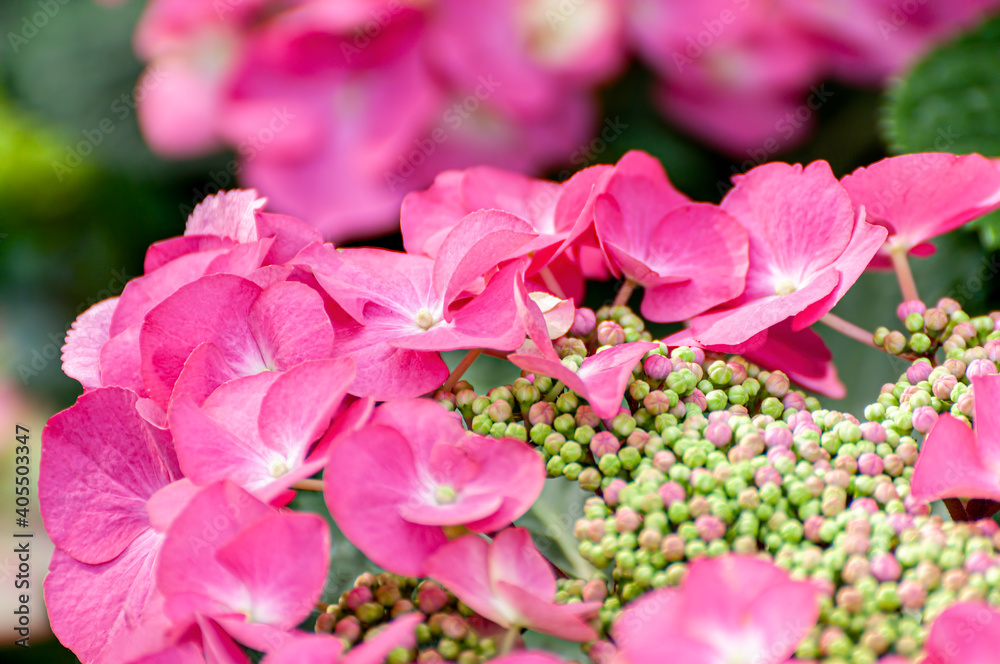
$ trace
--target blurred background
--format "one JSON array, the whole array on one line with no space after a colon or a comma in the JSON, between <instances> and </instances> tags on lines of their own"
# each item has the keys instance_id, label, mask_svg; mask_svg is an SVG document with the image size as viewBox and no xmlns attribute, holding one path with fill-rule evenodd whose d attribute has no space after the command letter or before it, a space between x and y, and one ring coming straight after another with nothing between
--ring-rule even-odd
<instances>
[{"instance_id":1,"label":"blurred background","mask_svg":"<svg viewBox=\"0 0 1000 664\"><path fill-rule=\"evenodd\" d=\"M397 209L405 192L428 186L440 170L488 164L559 180L588 165L613 162L630 149L644 149L662 160L674 185L694 199L719 202L732 176L767 161L828 160L839 176L893 153L935 150L1000 156L1000 25L992 16L1000 2L983 0L783 0L161 0L99 3L88 0L4 0L0 7L0 540L0 657L5 661L76 662L49 637L40 600L45 562L50 553L32 498L32 627L30 652L11 645L13 493L15 423L28 427L36 472L40 431L49 415L72 404L81 387L61 373L59 350L74 318L101 299L118 295L128 280L141 274L145 248L152 242L182 233L188 212L206 195L234 186L253 186L270 199L269 210L301 216L337 243L401 248ZM928 303L948 294L976 313L996 306L1000 222L991 217L939 239L935 257L913 260L920 292ZM905 368L901 362L823 330L849 396L829 405L856 413ZM868 329L894 324L899 294L894 275L866 273L835 313ZM616 284L593 285L586 304L595 307L610 301Z\"/></svg>"}]
</instances>

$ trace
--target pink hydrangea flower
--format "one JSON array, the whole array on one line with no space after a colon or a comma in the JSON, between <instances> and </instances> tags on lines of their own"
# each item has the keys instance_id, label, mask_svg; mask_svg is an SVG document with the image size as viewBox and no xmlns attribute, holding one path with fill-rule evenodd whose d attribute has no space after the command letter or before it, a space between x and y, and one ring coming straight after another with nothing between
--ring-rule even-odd
<instances>
[{"instance_id":1,"label":"pink hydrangea flower","mask_svg":"<svg viewBox=\"0 0 1000 664\"><path fill-rule=\"evenodd\" d=\"M164 612L178 630L201 619L210 618L235 640L254 649L267 652L291 637L288 633L311 613L323 589L329 562L330 534L326 523L320 515L275 511L229 481L205 487L190 500L168 529L157 574L157 584L164 597ZM206 536L206 524L210 525L212 537Z\"/></svg>"},{"instance_id":2,"label":"pink hydrangea flower","mask_svg":"<svg viewBox=\"0 0 1000 664\"><path fill-rule=\"evenodd\" d=\"M497 269L499 263L517 255L519 248L536 237L525 222L509 214L486 210L471 214L449 232L435 259L376 249L333 250L330 245L315 246L299 255L297 262L310 266L319 284L343 310L334 314L337 339L335 354L354 357L358 374L350 392L383 400L414 397L442 385L449 372L440 357L440 351L479 348L509 351L521 346L527 335L549 337L541 321L532 319L527 330L524 321L529 299L519 295L523 286L523 263L511 261Z\"/></svg>"},{"instance_id":3,"label":"pink hydrangea flower","mask_svg":"<svg viewBox=\"0 0 1000 664\"><path fill-rule=\"evenodd\" d=\"M349 358L305 361L282 373L267 372L227 382L214 391L200 407L185 393L171 403L168 418L181 469L196 485L205 485L228 478L266 502L273 500L297 481L319 472L324 465L326 449L318 450L307 457L313 446L329 429L331 421L340 408L354 376L353 361Z\"/></svg>"},{"instance_id":4,"label":"pink hydrangea flower","mask_svg":"<svg viewBox=\"0 0 1000 664\"><path fill-rule=\"evenodd\" d=\"M42 436L42 458L39 482L39 503L47 531L57 547L44 587L52 631L85 662L116 662L110 651L115 642L126 640L145 622L147 606L161 600L153 582L165 530L191 494L191 484L183 479L169 434L145 421L137 410L138 396L119 387L93 389L80 397L74 406L50 418Z\"/></svg>"},{"instance_id":5,"label":"pink hydrangea flower","mask_svg":"<svg viewBox=\"0 0 1000 664\"><path fill-rule=\"evenodd\" d=\"M736 297L743 292L748 261L748 241L746 231L737 221L714 205L693 203L671 185L661 164L649 154L631 150L603 180L594 208L594 218L598 238L615 276L626 278L644 287L642 313L647 319L660 322L675 322L690 318Z\"/></svg>"},{"instance_id":6,"label":"pink hydrangea flower","mask_svg":"<svg viewBox=\"0 0 1000 664\"><path fill-rule=\"evenodd\" d=\"M444 527L464 526L473 531L487 533L503 528L525 513L540 495L546 475L542 460L530 446L513 438L493 439L466 432L459 418L430 400L393 401L378 408L368 426L339 439L331 448L325 475L324 493L330 512L347 538L378 565L406 576L422 576L427 558L448 541Z\"/></svg>"},{"instance_id":7,"label":"pink hydrangea flower","mask_svg":"<svg viewBox=\"0 0 1000 664\"><path fill-rule=\"evenodd\" d=\"M520 528L510 528L498 533L492 543L475 536L464 536L442 547L426 561L426 574L438 581L478 614L505 628L526 628L572 641L596 641L597 633L587 622L600 608L600 602L586 602L562 605L555 604L556 580L549 563L536 549L527 530Z\"/></svg>"},{"instance_id":8,"label":"pink hydrangea flower","mask_svg":"<svg viewBox=\"0 0 1000 664\"><path fill-rule=\"evenodd\" d=\"M755 558L730 555L719 558L697 560L691 564L688 574L679 589L660 589L647 594L628 606L611 628L623 662L630 664L656 664L666 661L682 661L686 664L714 664L721 661L745 664L761 661L783 662L790 658L801 641L813 628L819 615L818 591L811 583L792 580L787 573L770 562Z\"/></svg>"},{"instance_id":9,"label":"pink hydrangea flower","mask_svg":"<svg viewBox=\"0 0 1000 664\"><path fill-rule=\"evenodd\" d=\"M315 231L293 218L262 212L265 202L253 190L224 192L207 198L198 205L189 217L184 235L154 244L148 250L144 266L145 274L127 283L120 297L105 300L88 309L74 323L63 349L63 367L66 374L80 381L85 389L114 385L126 387L146 397L140 366L139 334L145 315L179 288L207 274L225 273L249 276L264 266L275 266L286 261L308 244L320 240Z\"/></svg>"},{"instance_id":10,"label":"pink hydrangea flower","mask_svg":"<svg viewBox=\"0 0 1000 664\"><path fill-rule=\"evenodd\" d=\"M526 371L546 375L563 382L566 386L588 401L595 414L602 418L612 417L618 413L631 371L646 353L656 348L658 344L651 342L632 342L612 347L585 358L577 370L557 360L539 355L519 353L511 354L508 358L512 363Z\"/></svg>"},{"instance_id":11,"label":"pink hydrangea flower","mask_svg":"<svg viewBox=\"0 0 1000 664\"><path fill-rule=\"evenodd\" d=\"M922 664L991 664L996 661L998 649L1000 649L1000 614L994 608L979 602L966 602L953 605L943 611L935 620L927 637L925 645L927 655Z\"/></svg>"},{"instance_id":12,"label":"pink hydrangea flower","mask_svg":"<svg viewBox=\"0 0 1000 664\"><path fill-rule=\"evenodd\" d=\"M974 429L947 413L940 416L934 424L921 447L911 482L911 495L916 499L928 502L944 498L979 498L1000 500L1000 417L995 406L1000 398L1000 374L972 378L975 406Z\"/></svg>"},{"instance_id":13,"label":"pink hydrangea flower","mask_svg":"<svg viewBox=\"0 0 1000 664\"><path fill-rule=\"evenodd\" d=\"M145 317L139 339L143 381L151 398L165 408L174 394L188 394L200 403L220 385L234 379L267 371L284 371L304 361L331 357L334 352L334 331L321 294L300 282L277 282L263 289L252 281L234 275L220 274L206 276L182 287L150 311Z\"/></svg>"},{"instance_id":14,"label":"pink hydrangea flower","mask_svg":"<svg viewBox=\"0 0 1000 664\"><path fill-rule=\"evenodd\" d=\"M862 273L885 239L886 230L865 221L863 212L855 210L846 191L840 186L826 162L815 162L806 167L776 163L761 166L736 179L736 185L720 205L747 229L750 235L750 261L744 294L705 319L692 321L693 336L702 344L710 346L734 346L745 342L791 316L793 332L812 324L828 313Z\"/></svg>"},{"instance_id":15,"label":"pink hydrangea flower","mask_svg":"<svg viewBox=\"0 0 1000 664\"><path fill-rule=\"evenodd\" d=\"M775 152L801 137L810 125L793 117L805 91L821 76L821 59L814 41L797 29L788 12L769 3L725 0L691 3L680 0L639 0L630 4L630 25L641 53L662 76L661 105L667 115L701 138L733 154L752 156L750 151ZM794 119L786 121L789 111Z\"/></svg>"},{"instance_id":16,"label":"pink hydrangea flower","mask_svg":"<svg viewBox=\"0 0 1000 664\"><path fill-rule=\"evenodd\" d=\"M872 267L891 268L890 252L895 250L920 256L931 255L935 249L928 239L952 230L995 209L1000 206L1000 170L989 160L979 155L958 156L944 153L922 153L888 158L866 167L860 168L840 181L856 206L864 206L868 222L885 226L890 231L886 243L872 262Z\"/></svg>"}]
</instances>

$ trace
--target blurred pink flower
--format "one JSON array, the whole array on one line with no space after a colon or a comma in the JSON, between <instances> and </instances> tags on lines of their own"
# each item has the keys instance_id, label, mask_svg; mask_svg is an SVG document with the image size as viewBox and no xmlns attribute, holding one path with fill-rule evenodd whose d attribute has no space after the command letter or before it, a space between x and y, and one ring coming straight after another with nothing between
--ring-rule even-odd
<instances>
[{"instance_id":1,"label":"blurred pink flower","mask_svg":"<svg viewBox=\"0 0 1000 664\"><path fill-rule=\"evenodd\" d=\"M997 661L997 653L1000 648L1000 614L994 608L979 602L965 602L952 605L946 609L937 617L932 625L925 644L926 656L922 664L992 664Z\"/></svg>"}]
</instances>

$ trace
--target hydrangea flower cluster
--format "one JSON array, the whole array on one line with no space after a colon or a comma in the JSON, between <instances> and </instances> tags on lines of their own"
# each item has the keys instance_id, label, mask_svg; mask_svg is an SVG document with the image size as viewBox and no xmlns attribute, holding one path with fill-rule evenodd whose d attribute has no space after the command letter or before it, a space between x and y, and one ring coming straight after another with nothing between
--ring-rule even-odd
<instances>
[{"instance_id":1,"label":"hydrangea flower cluster","mask_svg":"<svg viewBox=\"0 0 1000 664\"><path fill-rule=\"evenodd\" d=\"M135 33L135 50L148 65L138 119L151 148L168 157L189 157L231 146L238 156L213 182L223 188L236 179L267 192L278 210L301 217L334 241L392 231L403 194L427 185L439 171L485 163L529 174L570 162L576 166L593 162L592 136L597 120L595 89L619 75L633 50L652 66L661 80L657 94L666 113L693 133L740 157L786 149L809 129L812 110L826 102L829 92L809 88L830 76L861 84L878 83L899 70L930 44L999 6L994 0L897 2L844 0L806 7L794 2L644 0L255 0L191 3L172 0L150 1ZM620 135L622 122L609 117L604 137Z\"/></svg>"},{"instance_id":2,"label":"hydrangea flower cluster","mask_svg":"<svg viewBox=\"0 0 1000 664\"><path fill-rule=\"evenodd\" d=\"M892 158L837 180L827 164L767 164L742 175L720 205L692 202L674 188L659 163L635 151L614 165L592 167L559 184L484 167L442 174L428 190L411 194L401 208L406 252L333 246L300 220L269 213L255 191L229 191L207 198L191 215L184 235L150 246L143 275L80 316L66 337L63 370L85 388L75 405L51 418L43 434L40 500L46 528L58 549L44 587L55 634L86 663L241 662L432 662L552 664L558 657L524 648L523 629L578 643L593 662L819 662L980 661L1000 635L984 602L1000 603L1000 532L989 518L1000 506L992 404L1000 359L1000 314L971 318L951 299L929 308L917 298L907 256L926 255L930 238L1000 206L1000 171L984 157L931 154ZM882 350L912 358L908 371L858 417L825 409L797 386L831 396L843 393L829 352L809 326L819 321ZM865 269L895 266L906 299L897 312L906 330L866 333L829 312ZM574 525L550 533L563 555L537 544L521 517L544 510L546 478L592 492ZM338 599L329 588L333 539L347 538L373 565ZM461 376L482 353L503 358L522 371L519 379L480 394ZM588 279L621 279L616 301L595 310L582 306ZM304 511L299 492L321 491L328 515ZM646 322L683 322L684 330L656 340ZM944 499L953 520L930 515L928 501ZM468 351L451 371L441 353ZM971 639L955 645L971 619L979 621Z\"/></svg>"}]
</instances>

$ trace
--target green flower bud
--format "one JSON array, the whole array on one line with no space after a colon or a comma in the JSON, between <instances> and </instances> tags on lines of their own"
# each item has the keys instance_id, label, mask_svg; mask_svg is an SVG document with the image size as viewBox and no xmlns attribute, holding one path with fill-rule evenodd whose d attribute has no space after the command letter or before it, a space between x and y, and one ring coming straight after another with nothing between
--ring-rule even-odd
<instances>
[{"instance_id":1,"label":"green flower bud","mask_svg":"<svg viewBox=\"0 0 1000 664\"><path fill-rule=\"evenodd\" d=\"M471 427L472 431L481 435L488 435L493 425L493 423L488 414L484 413L475 416L472 420Z\"/></svg>"},{"instance_id":2,"label":"green flower bud","mask_svg":"<svg viewBox=\"0 0 1000 664\"><path fill-rule=\"evenodd\" d=\"M572 413L576 411L579 406L579 399L572 391L565 391L556 399L556 410L562 413Z\"/></svg>"}]
</instances>

